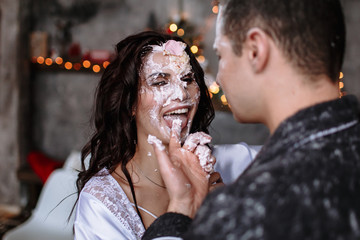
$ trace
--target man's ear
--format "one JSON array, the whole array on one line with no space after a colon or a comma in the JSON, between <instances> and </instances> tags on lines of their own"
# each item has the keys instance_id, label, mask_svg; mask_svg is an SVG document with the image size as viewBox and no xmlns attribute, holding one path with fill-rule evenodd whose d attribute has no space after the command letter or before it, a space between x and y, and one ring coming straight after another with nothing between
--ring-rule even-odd
<instances>
[{"instance_id":1,"label":"man's ear","mask_svg":"<svg viewBox=\"0 0 360 240\"><path fill-rule=\"evenodd\" d=\"M270 51L269 37L267 35L264 31L259 28L252 28L248 31L245 42L247 49L248 58L252 67L252 68L256 73L260 72L264 70L268 62Z\"/></svg>"}]
</instances>

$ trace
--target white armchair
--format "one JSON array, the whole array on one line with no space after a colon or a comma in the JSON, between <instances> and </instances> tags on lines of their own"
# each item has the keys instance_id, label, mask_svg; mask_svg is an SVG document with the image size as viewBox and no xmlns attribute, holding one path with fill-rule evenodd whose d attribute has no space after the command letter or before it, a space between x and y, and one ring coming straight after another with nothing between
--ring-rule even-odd
<instances>
[{"instance_id":1,"label":"white armchair","mask_svg":"<svg viewBox=\"0 0 360 240\"><path fill-rule=\"evenodd\" d=\"M29 219L15 228L10 230L3 236L3 240L61 240L74 239L73 232L74 213L68 221L68 218L77 198L76 180L78 172L77 171L80 160L80 154L77 152L73 152L67 159L63 168L53 171L43 187L38 202Z\"/></svg>"},{"instance_id":2,"label":"white armchair","mask_svg":"<svg viewBox=\"0 0 360 240\"><path fill-rule=\"evenodd\" d=\"M257 154L260 150L262 146L260 145L252 145L250 146L243 142L235 144L229 144L215 145L213 150L213 154L216 158L216 163L214 167L216 171L220 173L225 184L228 184L236 180L243 172L253 161Z\"/></svg>"}]
</instances>

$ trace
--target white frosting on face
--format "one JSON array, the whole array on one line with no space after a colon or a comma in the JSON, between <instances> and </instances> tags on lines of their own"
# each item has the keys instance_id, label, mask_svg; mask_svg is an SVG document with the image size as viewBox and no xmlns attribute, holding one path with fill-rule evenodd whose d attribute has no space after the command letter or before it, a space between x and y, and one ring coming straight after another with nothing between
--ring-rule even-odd
<instances>
[{"instance_id":1,"label":"white frosting on face","mask_svg":"<svg viewBox=\"0 0 360 240\"><path fill-rule=\"evenodd\" d=\"M174 74L173 78L176 81L170 81L169 83L158 89L155 89L154 96L155 101L163 104L163 107L168 106L173 100L177 100L183 101L188 95L188 91L186 91L187 86L187 82L180 80L185 76L191 73L192 68L190 64L190 58L184 50L186 46L183 42L178 42L184 46L181 55L175 55L168 53L164 47L165 44L161 46L157 45L153 46L153 51L149 55L143 67L151 70L149 74L154 78L158 77L160 75L157 73L162 73L167 70L172 72ZM161 53L165 56L167 56L167 60L166 65L157 63L154 59L154 53ZM152 84L152 79L147 79L147 84L150 85ZM165 103L162 102L166 99Z\"/></svg>"},{"instance_id":2,"label":"white frosting on face","mask_svg":"<svg viewBox=\"0 0 360 240\"><path fill-rule=\"evenodd\" d=\"M186 52L185 50L186 46L186 44L182 42L171 40L160 46L158 45L151 46L153 47L153 53L157 52L164 53L162 54L169 57L169 63L168 67L176 74L178 75L190 72L191 71L190 58ZM176 45L176 51L173 51L167 47L169 42L174 43L173 45Z\"/></svg>"},{"instance_id":3,"label":"white frosting on face","mask_svg":"<svg viewBox=\"0 0 360 240\"><path fill-rule=\"evenodd\" d=\"M153 98L156 103L149 111L150 121L153 126L160 129L165 135L170 136L170 128L164 124L160 124L162 116L160 113L162 109L171 105L175 102L179 105L187 107L191 106L196 111L200 96L199 88L194 78L190 62L190 58L185 50L186 45L184 43L170 40L177 48L175 52L171 48L169 52L166 45L169 41L162 45L163 46L154 45L151 54L150 52L146 58L142 67L143 70L141 74L145 80L140 89L139 94L152 94ZM192 118L190 118L187 123L185 136L181 136L181 138L185 139L189 132L191 127ZM189 86L187 79L193 79Z\"/></svg>"}]
</instances>

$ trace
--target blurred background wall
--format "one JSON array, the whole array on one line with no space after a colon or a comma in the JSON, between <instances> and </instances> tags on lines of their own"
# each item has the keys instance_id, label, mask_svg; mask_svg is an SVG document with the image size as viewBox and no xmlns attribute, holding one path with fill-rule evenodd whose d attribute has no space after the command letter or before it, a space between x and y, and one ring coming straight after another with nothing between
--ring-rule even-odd
<instances>
[{"instance_id":1,"label":"blurred background wall","mask_svg":"<svg viewBox=\"0 0 360 240\"><path fill-rule=\"evenodd\" d=\"M0 203L17 204L24 202L20 193L27 181L35 181L33 176L21 175L19 180L19 169L27 168L27 154L32 151L39 151L53 160L64 161L71 151L80 150L90 135L89 122L95 87L101 75L102 62L110 57L116 43L128 35L147 29L155 29L168 30L171 23L182 25L192 42L200 48L198 55L207 74L209 86L215 78L217 70L217 59L212 49L215 32L214 28L216 13L211 1L207 0L44 0L1 0L0 19ZM213 97L217 111L211 129L214 144L236 143L242 141L255 145L262 145L268 137L268 131L264 126L256 124L244 125L235 122L227 105L221 102L222 93L220 92ZM345 86L342 91L360 96L360 70L359 66L360 48L359 44L360 4L359 0L343 0L348 28L347 51L343 70ZM74 64L81 63L86 59L92 63L91 68L85 68L82 64L77 71ZM69 71L65 66L66 60L73 63ZM100 73L92 69L94 64L99 64ZM59 64L54 63L57 57L62 57L63 62ZM46 58L52 59L53 63L46 65ZM43 62L39 62L38 56L44 57Z\"/></svg>"}]
</instances>

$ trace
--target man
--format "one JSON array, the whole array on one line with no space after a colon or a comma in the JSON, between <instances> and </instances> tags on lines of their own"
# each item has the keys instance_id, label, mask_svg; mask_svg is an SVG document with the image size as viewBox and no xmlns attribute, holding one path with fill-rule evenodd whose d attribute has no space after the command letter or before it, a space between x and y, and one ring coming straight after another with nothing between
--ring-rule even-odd
<instances>
[{"instance_id":1,"label":"man","mask_svg":"<svg viewBox=\"0 0 360 240\"><path fill-rule=\"evenodd\" d=\"M233 184L220 188L208 195L192 221L196 208L193 202L199 202L198 187L189 173L184 172L173 163L180 156L175 154L176 147L169 149L169 154L155 147L162 171L171 199L167 213L157 219L149 228L145 234L144 239L150 239L157 236L180 236L185 239L360 239L360 141L359 104L354 96L339 97L338 86L338 79L342 64L345 46L345 32L344 19L339 0L227 0L221 4L217 22L217 31L214 45L219 57L219 69L217 80L224 91L230 104L235 119L241 122L262 122L269 128L271 136L251 165ZM194 187L186 192L179 182L187 180Z\"/></svg>"}]
</instances>

